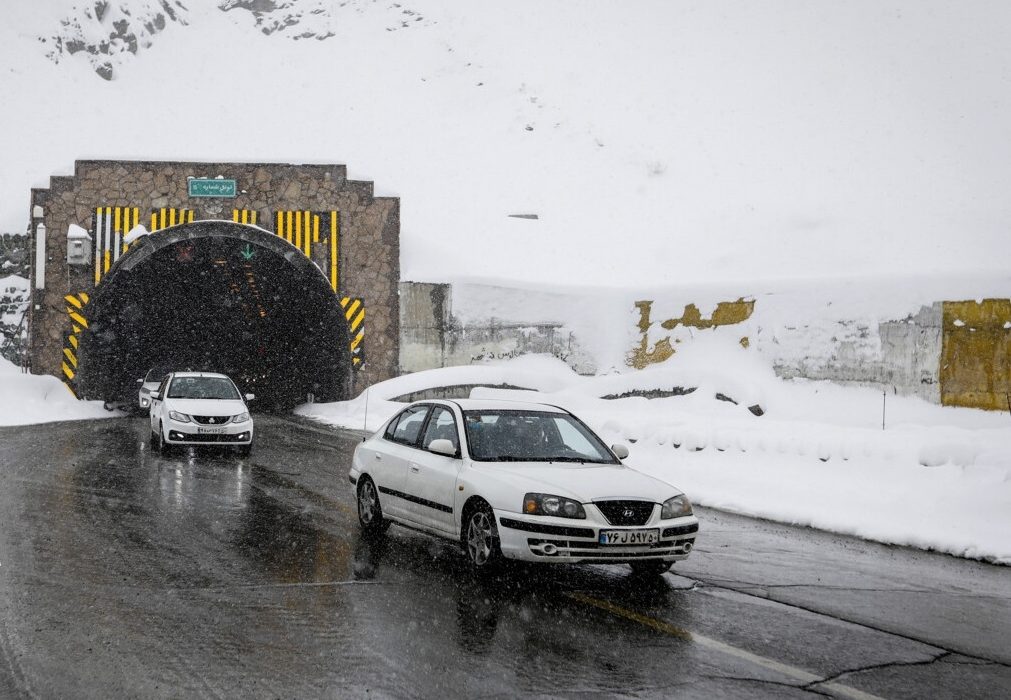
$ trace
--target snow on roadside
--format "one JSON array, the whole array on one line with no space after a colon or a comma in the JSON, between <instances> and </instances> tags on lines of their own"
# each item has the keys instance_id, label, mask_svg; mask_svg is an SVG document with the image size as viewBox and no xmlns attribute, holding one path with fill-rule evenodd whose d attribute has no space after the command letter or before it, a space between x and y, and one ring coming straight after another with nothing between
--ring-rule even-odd
<instances>
[{"instance_id":1,"label":"snow on roadside","mask_svg":"<svg viewBox=\"0 0 1011 700\"><path fill-rule=\"evenodd\" d=\"M781 380L744 350L734 357L701 346L678 354L675 361L639 372L591 377L579 376L555 358L528 356L501 363L431 370L384 381L351 401L299 406L297 413L333 425L362 429L368 400L368 429L373 431L405 404L391 400L425 388L476 384L471 397L537 400L567 407L590 424L608 443L625 442L632 453L625 463L679 486L697 503L749 515L851 535L881 542L940 551L964 557L1011 564L1011 419L1008 414L937 406L913 397L887 397L887 429L881 430L882 393L871 389ZM691 393L660 398L636 397L602 399L637 391L693 388ZM765 412L760 418L747 408L759 404ZM524 387L520 390L494 388L504 385ZM737 401L716 400L717 393Z\"/></svg>"},{"instance_id":2,"label":"snow on roadside","mask_svg":"<svg viewBox=\"0 0 1011 700\"><path fill-rule=\"evenodd\" d=\"M102 402L77 400L63 383L54 376L23 374L18 367L4 358L0 358L0 426L15 426L69 420L115 417L121 414L104 410Z\"/></svg>"}]
</instances>

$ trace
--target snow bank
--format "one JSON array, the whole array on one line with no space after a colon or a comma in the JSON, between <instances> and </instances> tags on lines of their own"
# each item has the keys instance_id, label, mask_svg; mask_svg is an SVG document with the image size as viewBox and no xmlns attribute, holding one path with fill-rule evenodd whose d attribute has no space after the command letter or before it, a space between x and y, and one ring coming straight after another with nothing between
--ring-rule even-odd
<instances>
[{"instance_id":1,"label":"snow bank","mask_svg":"<svg viewBox=\"0 0 1011 700\"><path fill-rule=\"evenodd\" d=\"M60 380L52 376L23 374L19 368L4 358L0 358L0 426L24 425L69 420L113 417L121 414L104 410L101 402L77 400Z\"/></svg>"},{"instance_id":2,"label":"snow bank","mask_svg":"<svg viewBox=\"0 0 1011 700\"><path fill-rule=\"evenodd\" d=\"M700 504L793 524L804 525L883 542L936 550L960 556L1011 564L1011 423L1008 414L937 406L913 397L887 396L887 425L882 431L882 393L818 382L780 380L743 348L736 355L698 343L665 364L639 372L582 378L555 358L529 356L508 362L421 372L374 385L367 393L345 403L302 405L296 412L333 425L363 429L368 401L368 430L374 430L403 405L390 399L427 388L478 384L471 397L539 400L570 408L610 442L628 442L631 454L626 463L676 484ZM491 388L502 383L525 388L519 391ZM757 416L747 407L760 406L765 415Z\"/></svg>"}]
</instances>

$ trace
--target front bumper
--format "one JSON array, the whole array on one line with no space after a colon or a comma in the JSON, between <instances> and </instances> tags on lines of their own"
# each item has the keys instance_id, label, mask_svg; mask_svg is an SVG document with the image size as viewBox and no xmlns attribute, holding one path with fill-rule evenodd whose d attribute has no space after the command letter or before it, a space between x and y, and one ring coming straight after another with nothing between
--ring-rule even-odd
<instances>
[{"instance_id":1,"label":"front bumper","mask_svg":"<svg viewBox=\"0 0 1011 700\"><path fill-rule=\"evenodd\" d=\"M694 545L699 527L699 521L694 515L632 527L613 526L587 520L578 520L532 516L503 511L495 511L501 550L505 557L517 560L562 563L625 563L644 560L678 561L687 558ZM599 542L600 530L648 530L659 529L659 541L651 544L635 545L604 545Z\"/></svg>"},{"instance_id":2,"label":"front bumper","mask_svg":"<svg viewBox=\"0 0 1011 700\"><path fill-rule=\"evenodd\" d=\"M253 442L253 424L251 420L236 424L229 424L213 427L214 432L200 432L198 428L205 427L192 422L184 423L169 419L164 426L164 434L166 443L177 445L204 445L208 444L229 445L247 445Z\"/></svg>"}]
</instances>

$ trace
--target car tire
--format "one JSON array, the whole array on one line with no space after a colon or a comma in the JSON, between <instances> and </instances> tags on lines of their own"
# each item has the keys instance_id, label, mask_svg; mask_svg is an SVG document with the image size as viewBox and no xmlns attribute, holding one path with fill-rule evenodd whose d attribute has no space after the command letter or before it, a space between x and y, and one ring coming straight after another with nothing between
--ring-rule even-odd
<instances>
[{"instance_id":1,"label":"car tire","mask_svg":"<svg viewBox=\"0 0 1011 700\"><path fill-rule=\"evenodd\" d=\"M159 424L158 429L158 437L157 441L158 445L158 450L159 454L164 455L168 455L171 447L164 438L163 428L160 422Z\"/></svg>"},{"instance_id":2,"label":"car tire","mask_svg":"<svg viewBox=\"0 0 1011 700\"><path fill-rule=\"evenodd\" d=\"M494 513L487 503L481 502L467 511L462 530L462 545L473 570L477 572L484 572L494 570L500 566L503 558Z\"/></svg>"},{"instance_id":3,"label":"car tire","mask_svg":"<svg viewBox=\"0 0 1011 700\"><path fill-rule=\"evenodd\" d=\"M669 562L660 560L643 560L645 561L630 562L629 565L632 570L633 574L641 576L660 576L666 572L671 568L673 562Z\"/></svg>"},{"instance_id":4,"label":"car tire","mask_svg":"<svg viewBox=\"0 0 1011 700\"><path fill-rule=\"evenodd\" d=\"M151 429L150 433L149 448L151 452L155 452L160 450L159 444L160 440L160 435L156 433L154 429Z\"/></svg>"},{"instance_id":5,"label":"car tire","mask_svg":"<svg viewBox=\"0 0 1011 700\"><path fill-rule=\"evenodd\" d=\"M362 533L368 537L380 536L388 530L390 523L383 515L378 490L371 478L366 476L359 479L357 491L357 499L358 517Z\"/></svg>"}]
</instances>

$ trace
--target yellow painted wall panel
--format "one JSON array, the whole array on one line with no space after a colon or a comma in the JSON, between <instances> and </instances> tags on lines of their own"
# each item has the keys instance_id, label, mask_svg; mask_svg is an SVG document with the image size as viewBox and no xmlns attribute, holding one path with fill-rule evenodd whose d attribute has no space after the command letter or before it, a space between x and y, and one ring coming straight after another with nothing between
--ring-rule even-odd
<instances>
[{"instance_id":1,"label":"yellow painted wall panel","mask_svg":"<svg viewBox=\"0 0 1011 700\"><path fill-rule=\"evenodd\" d=\"M1011 299L987 299L978 303L974 301L944 302L942 314L942 348L939 372L941 391L941 401L943 405L972 407L993 410L1009 410L1009 396L1011 392Z\"/></svg>"}]
</instances>

